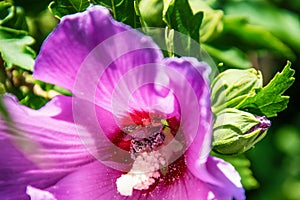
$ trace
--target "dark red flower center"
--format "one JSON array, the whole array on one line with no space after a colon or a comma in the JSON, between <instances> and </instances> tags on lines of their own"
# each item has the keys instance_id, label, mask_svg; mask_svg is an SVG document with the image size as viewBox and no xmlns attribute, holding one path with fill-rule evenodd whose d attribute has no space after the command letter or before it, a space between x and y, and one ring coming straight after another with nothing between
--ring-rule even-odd
<instances>
[{"instance_id":1,"label":"dark red flower center","mask_svg":"<svg viewBox=\"0 0 300 200\"><path fill-rule=\"evenodd\" d=\"M120 148L129 152L132 159L132 167L130 171L117 179L117 186L118 190L122 195L131 196L133 189L142 190L144 192L148 192L154 189L156 185L160 184L169 185L183 176L184 176L186 169L186 165L184 155L183 156L185 144L184 139L179 122L175 117L166 119L162 115L143 112L134 112L129 115L130 119L124 119L122 130L116 135L112 142Z\"/></svg>"}]
</instances>

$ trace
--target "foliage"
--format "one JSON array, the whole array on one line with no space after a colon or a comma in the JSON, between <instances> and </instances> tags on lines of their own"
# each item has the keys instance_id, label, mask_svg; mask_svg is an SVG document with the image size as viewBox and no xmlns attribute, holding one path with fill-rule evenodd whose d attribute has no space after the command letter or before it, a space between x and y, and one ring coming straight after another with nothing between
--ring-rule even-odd
<instances>
[{"instance_id":1,"label":"foliage","mask_svg":"<svg viewBox=\"0 0 300 200\"><path fill-rule=\"evenodd\" d=\"M258 88L253 91L251 95L237 106L237 108L249 111L258 115L264 115L267 117L272 117L277 116L277 112L280 112L287 108L289 97L281 95L293 84L294 80L293 76L295 71L290 68L291 64L289 61L281 73L277 73L271 81L266 86L262 88Z\"/></svg>"},{"instance_id":2,"label":"foliage","mask_svg":"<svg viewBox=\"0 0 300 200\"><path fill-rule=\"evenodd\" d=\"M1 56L4 62L7 67L11 67L14 65L18 66L26 70L32 71L34 62L35 52L28 46L34 43L34 39L30 36L29 37L27 32L28 28L25 19L23 10L19 7L16 7L8 1L2 1L0 4L0 50Z\"/></svg>"}]
</instances>

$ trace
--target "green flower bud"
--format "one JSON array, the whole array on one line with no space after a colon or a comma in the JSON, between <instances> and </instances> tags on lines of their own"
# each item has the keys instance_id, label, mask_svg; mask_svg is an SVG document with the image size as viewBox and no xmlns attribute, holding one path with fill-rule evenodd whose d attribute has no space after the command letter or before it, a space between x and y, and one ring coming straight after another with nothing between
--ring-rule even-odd
<instances>
[{"instance_id":1,"label":"green flower bud","mask_svg":"<svg viewBox=\"0 0 300 200\"><path fill-rule=\"evenodd\" d=\"M243 70L233 69L229 69L221 73L213 80L212 85L212 92L211 96L212 102L212 109L215 114L228 107L234 108L241 103L248 97L254 94L254 88L261 88L263 83L262 82L262 76L261 72L251 68L252 69Z\"/></svg>"},{"instance_id":2,"label":"green flower bud","mask_svg":"<svg viewBox=\"0 0 300 200\"><path fill-rule=\"evenodd\" d=\"M139 4L139 8L140 14L142 18L149 27L161 27L164 23L162 19L163 5L163 1L161 0L141 0Z\"/></svg>"},{"instance_id":3,"label":"green flower bud","mask_svg":"<svg viewBox=\"0 0 300 200\"><path fill-rule=\"evenodd\" d=\"M213 140L212 145L215 152L226 155L231 155L243 153L252 147L266 135L266 130L270 127L271 123L267 118L258 116L256 117L250 113L246 112L233 108L228 108L223 110L217 115L214 126Z\"/></svg>"}]
</instances>

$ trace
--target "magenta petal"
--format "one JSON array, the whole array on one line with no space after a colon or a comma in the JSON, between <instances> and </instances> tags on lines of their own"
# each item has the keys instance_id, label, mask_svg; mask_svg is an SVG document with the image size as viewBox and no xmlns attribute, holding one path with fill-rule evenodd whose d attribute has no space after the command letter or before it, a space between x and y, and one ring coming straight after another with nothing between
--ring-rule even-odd
<instances>
[{"instance_id":1,"label":"magenta petal","mask_svg":"<svg viewBox=\"0 0 300 200\"><path fill-rule=\"evenodd\" d=\"M91 200L104 199L123 199L121 195L118 194L116 186L116 179L121 176L122 172L109 168L100 162L96 161L83 167L65 177L54 186L47 189L47 191L51 192L57 199L65 199L80 200L87 199Z\"/></svg>"},{"instance_id":2,"label":"magenta petal","mask_svg":"<svg viewBox=\"0 0 300 200\"><path fill-rule=\"evenodd\" d=\"M179 199L196 200L206 200L211 199L210 197L215 195L211 195L210 185L207 184L196 178L191 172L187 171L184 176L179 179L175 181L170 185L165 185L161 183L152 191L148 194L144 196L149 197L146 199L162 199L175 200ZM138 191L135 192L138 193Z\"/></svg>"},{"instance_id":3,"label":"magenta petal","mask_svg":"<svg viewBox=\"0 0 300 200\"><path fill-rule=\"evenodd\" d=\"M88 91L79 91L84 92L94 91L99 78L105 70L105 74L101 80L101 84L105 85L107 90L111 92L111 88L110 84L115 84L122 74L126 73L130 69L141 64L155 62L161 59L162 55L160 51L150 38L143 35L132 29L128 26L116 21L110 16L109 12L106 8L99 6L91 6L87 11L62 18L61 22L55 30L46 40L36 61L34 77L43 81L59 85L74 92L76 90L86 89ZM85 88L78 86L74 89L74 85L78 80L79 84L88 83Z\"/></svg>"},{"instance_id":4,"label":"magenta petal","mask_svg":"<svg viewBox=\"0 0 300 200\"><path fill-rule=\"evenodd\" d=\"M152 64L148 64L142 65L131 70L128 73L124 74L116 86L112 94L111 101L111 107L109 108L114 114L118 118L122 119L131 112L132 113L135 111L145 111L151 113L157 113L163 114L167 117L171 117L175 115L179 116L178 109L176 109L177 105L177 102L172 90L169 85L168 78L166 72L166 68L161 64L150 63Z\"/></svg>"},{"instance_id":5,"label":"magenta petal","mask_svg":"<svg viewBox=\"0 0 300 200\"><path fill-rule=\"evenodd\" d=\"M209 156L206 163L195 163L195 166L192 166L199 171L194 170L193 173L196 177L205 182L212 185L212 188L215 192L217 194L225 199L232 199L233 197L238 200L242 200L245 199L244 189L243 189L240 176L237 172L232 165L218 158Z\"/></svg>"},{"instance_id":6,"label":"magenta petal","mask_svg":"<svg viewBox=\"0 0 300 200\"><path fill-rule=\"evenodd\" d=\"M175 95L178 100L178 103L180 107L181 119L181 124L185 137L187 145L189 145L188 150L186 153L187 164L193 166L193 162L198 162L202 160L206 160L210 150L210 145L212 134L211 130L212 128L212 115L210 105L210 89L208 77L209 76L210 68L205 63L197 61L195 58L169 58L164 60L164 64L173 70L166 70L166 72L170 78L169 87L173 90ZM191 168L192 172L193 168Z\"/></svg>"},{"instance_id":7,"label":"magenta petal","mask_svg":"<svg viewBox=\"0 0 300 200\"><path fill-rule=\"evenodd\" d=\"M48 116L52 118L69 122L73 122L72 103L72 97L59 95L55 97L49 102L44 106L39 109L38 112L34 110L29 109L25 107L22 108L25 109L26 109L29 114L33 116Z\"/></svg>"},{"instance_id":8,"label":"magenta petal","mask_svg":"<svg viewBox=\"0 0 300 200\"><path fill-rule=\"evenodd\" d=\"M160 182L152 191L142 190L134 190L133 195L129 197L126 197L119 194L116 187L116 180L120 177L122 173L107 167L99 162L95 162L81 168L65 177L54 186L47 189L50 192L58 199L70 199L75 200L88 199L92 200L103 199L138 199L153 200L162 199L175 200L179 199L198 200L202 200L213 199L209 197L216 197L213 190L211 190L211 186L199 180L189 172L186 173L184 177L176 181L171 185L165 185L164 182Z\"/></svg>"},{"instance_id":9,"label":"magenta petal","mask_svg":"<svg viewBox=\"0 0 300 200\"><path fill-rule=\"evenodd\" d=\"M94 159L87 151L83 145L77 133L77 129L75 125L67 121L55 119L55 116L64 116L65 112L70 109L62 105L67 105L66 101L59 103L59 98L55 100L57 105L62 106L55 109L55 103L49 103L48 105L54 109L51 116L43 116L43 111L35 111L23 106L19 105L14 97L6 95L2 100L10 115L10 120L6 121L1 116L0 123L0 144L1 148L0 171L0 197L9 197L17 199L23 199L27 197L25 192L28 185L42 189L53 184L58 180L78 167L82 165L90 162ZM44 109L47 110L48 106L46 105ZM60 110L59 115L57 110Z\"/></svg>"},{"instance_id":10,"label":"magenta petal","mask_svg":"<svg viewBox=\"0 0 300 200\"><path fill-rule=\"evenodd\" d=\"M37 188L35 188L31 186L27 186L26 192L30 197L31 200L57 200L57 199L54 195L47 191L41 190Z\"/></svg>"}]
</instances>

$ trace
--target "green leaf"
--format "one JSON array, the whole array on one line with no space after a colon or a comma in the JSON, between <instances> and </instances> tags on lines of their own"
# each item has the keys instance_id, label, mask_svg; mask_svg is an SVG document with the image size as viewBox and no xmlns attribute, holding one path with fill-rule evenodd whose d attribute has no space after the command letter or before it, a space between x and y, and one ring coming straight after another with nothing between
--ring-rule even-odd
<instances>
[{"instance_id":1,"label":"green leaf","mask_svg":"<svg viewBox=\"0 0 300 200\"><path fill-rule=\"evenodd\" d=\"M65 15L72 14L86 10L86 8L90 5L90 1L88 0L54 0L56 1L52 1L49 6L50 11L57 17L60 18Z\"/></svg>"},{"instance_id":2,"label":"green leaf","mask_svg":"<svg viewBox=\"0 0 300 200\"><path fill-rule=\"evenodd\" d=\"M34 39L32 37L28 36L26 31L21 31L9 28L3 27L0 26L0 51L2 58L5 62L8 68L14 65L18 66L26 70L33 70L35 52L28 46L34 43Z\"/></svg>"},{"instance_id":3,"label":"green leaf","mask_svg":"<svg viewBox=\"0 0 300 200\"><path fill-rule=\"evenodd\" d=\"M121 4L122 4L126 1L128 0L91 0L92 3L104 6L104 7L111 8L114 6L119 7L117 6L121 6Z\"/></svg>"},{"instance_id":4,"label":"green leaf","mask_svg":"<svg viewBox=\"0 0 300 200\"><path fill-rule=\"evenodd\" d=\"M3 2L0 2L0 26L2 26L14 29L23 30L27 31L28 29L27 23L26 22L24 10L20 7L13 6L10 2L5 1L1 1Z\"/></svg>"},{"instance_id":5,"label":"green leaf","mask_svg":"<svg viewBox=\"0 0 300 200\"><path fill-rule=\"evenodd\" d=\"M189 36L193 39L199 43L200 39L199 34L199 30L202 22L203 16L203 12L201 11L194 14L192 10L188 1L189 0L164 0L163 19L163 20L169 27L173 29Z\"/></svg>"},{"instance_id":6,"label":"green leaf","mask_svg":"<svg viewBox=\"0 0 300 200\"><path fill-rule=\"evenodd\" d=\"M136 27L140 27L135 10L135 6L134 3L139 1L133 0L91 0L91 4L92 3L96 5L101 5L107 8L111 11L112 15L116 20L124 23L136 28Z\"/></svg>"},{"instance_id":7,"label":"green leaf","mask_svg":"<svg viewBox=\"0 0 300 200\"><path fill-rule=\"evenodd\" d=\"M33 109L38 109L45 105L48 101L48 100L43 97L38 96L33 93L34 92L29 92L24 98L20 100L20 103L24 105Z\"/></svg>"},{"instance_id":8,"label":"green leaf","mask_svg":"<svg viewBox=\"0 0 300 200\"><path fill-rule=\"evenodd\" d=\"M254 94L249 96L246 100L237 105L236 108L248 111L257 115L264 115L267 117L273 117L277 116L277 112L279 112L286 109L289 100L289 96L284 96L282 95L293 83L295 79L293 76L295 72L291 67L291 63L288 61L287 65L286 65L281 73L277 73L273 79L265 87L254 90Z\"/></svg>"},{"instance_id":9,"label":"green leaf","mask_svg":"<svg viewBox=\"0 0 300 200\"><path fill-rule=\"evenodd\" d=\"M243 187L247 190L258 188L259 184L258 182L253 175L251 168L250 169L251 164L250 162L245 155L231 156L226 156L213 153L211 154L214 156L219 157L228 162L232 164L241 176L241 180Z\"/></svg>"}]
</instances>

